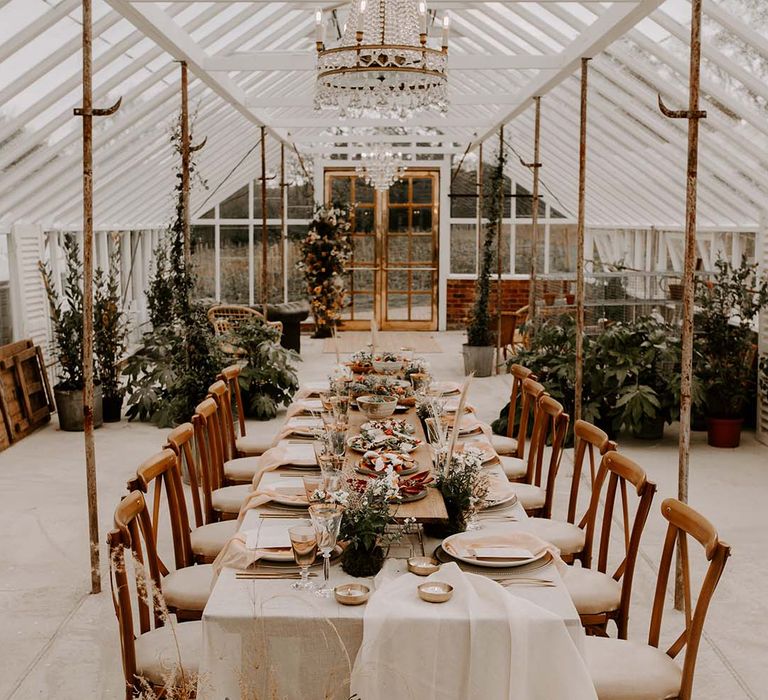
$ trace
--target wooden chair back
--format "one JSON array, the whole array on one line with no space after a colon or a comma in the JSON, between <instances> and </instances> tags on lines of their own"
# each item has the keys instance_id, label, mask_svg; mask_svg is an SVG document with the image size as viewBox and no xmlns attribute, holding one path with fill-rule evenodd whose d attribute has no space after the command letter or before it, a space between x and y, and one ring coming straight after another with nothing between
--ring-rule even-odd
<instances>
[{"instance_id":1,"label":"wooden chair back","mask_svg":"<svg viewBox=\"0 0 768 700\"><path fill-rule=\"evenodd\" d=\"M209 396L214 399L217 405L217 415L219 422L219 431L221 436L222 446L222 455L223 461L227 461L236 457L236 438L234 428L234 420L232 412L231 395L228 384L222 380L218 380L208 388Z\"/></svg>"},{"instance_id":2,"label":"wooden chair back","mask_svg":"<svg viewBox=\"0 0 768 700\"><path fill-rule=\"evenodd\" d=\"M223 335L232 330L245 320L252 318L259 318L264 319L264 315L257 311L246 306L234 305L218 305L210 308L207 313L207 317L214 329L214 333L218 336Z\"/></svg>"},{"instance_id":3,"label":"wooden chair back","mask_svg":"<svg viewBox=\"0 0 768 700\"><path fill-rule=\"evenodd\" d=\"M580 419L575 422L574 427L575 448L574 453L574 467L568 506L567 522L576 523L576 511L578 507L578 499L585 458L589 459L590 475L590 486L594 488L597 467L596 452L602 457L606 452L617 449L616 443L610 440L606 432L591 423ZM584 528L587 512L578 524Z\"/></svg>"},{"instance_id":4,"label":"wooden chair back","mask_svg":"<svg viewBox=\"0 0 768 700\"><path fill-rule=\"evenodd\" d=\"M185 466L189 476L192 506L195 520L195 527L201 527L204 523L202 501L202 487L201 483L202 475L198 457L197 447L194 443L194 428L191 422L187 422L176 427L168 434L165 448L171 449L176 456L179 472L183 474Z\"/></svg>"},{"instance_id":5,"label":"wooden chair back","mask_svg":"<svg viewBox=\"0 0 768 700\"><path fill-rule=\"evenodd\" d=\"M649 644L658 647L668 581L677 543L682 566L685 615L685 629L665 652L673 659L685 647L685 654L679 700L691 700L692 689L696 660L702 632L709 605L730 555L730 546L719 539L716 529L708 520L689 506L673 498L666 498L661 505L662 515L669 523L663 547L653 605L649 633ZM689 536L698 542L703 548L708 564L695 605L692 598L688 545Z\"/></svg>"},{"instance_id":6,"label":"wooden chair back","mask_svg":"<svg viewBox=\"0 0 768 700\"><path fill-rule=\"evenodd\" d=\"M129 489L148 494L153 490L151 518L153 540L156 551L161 526L162 494L164 489L168 517L172 539L176 569L184 568L195 564L190 539L190 529L178 457L172 449L165 447L162 451L148 458L137 469L136 478L129 482ZM168 570L158 553L158 562L162 574L167 574Z\"/></svg>"},{"instance_id":7,"label":"wooden chair back","mask_svg":"<svg viewBox=\"0 0 768 700\"><path fill-rule=\"evenodd\" d=\"M134 697L139 688L136 670L135 640L140 635L162 626L167 618L159 596L161 589L161 580L150 519L143 495L140 491L133 491L122 499L115 512L114 519L115 528L108 533L107 540L109 555L111 592L119 629L126 694L126 698Z\"/></svg>"},{"instance_id":8,"label":"wooden chair back","mask_svg":"<svg viewBox=\"0 0 768 700\"><path fill-rule=\"evenodd\" d=\"M529 378L536 380L531 370L519 364L514 364L510 366L509 371L513 378L510 395L509 410L507 420L507 436L513 438L517 424L517 414L516 416L518 402L521 398L523 391L523 382Z\"/></svg>"},{"instance_id":9,"label":"wooden chair back","mask_svg":"<svg viewBox=\"0 0 768 700\"><path fill-rule=\"evenodd\" d=\"M239 380L241 369L240 365L234 364L221 370L216 379L226 382L230 391L230 397L234 402L234 408L237 415L240 433L240 437L246 436L245 415Z\"/></svg>"},{"instance_id":10,"label":"wooden chair back","mask_svg":"<svg viewBox=\"0 0 768 700\"><path fill-rule=\"evenodd\" d=\"M522 391L521 414L517 432L517 451L515 456L521 459L525 459L525 447L528 435L528 427L533 416L534 423L539 398L546 393L544 386L539 383L531 376L522 380Z\"/></svg>"},{"instance_id":11,"label":"wooden chair back","mask_svg":"<svg viewBox=\"0 0 768 700\"><path fill-rule=\"evenodd\" d=\"M562 405L551 397L543 393L538 399L536 406L534 424L527 464L526 482L541 487L546 474L545 490L546 492L545 503L540 512L540 517L549 518L551 516L556 478L558 473L570 417L565 413ZM545 468L545 448L549 442L551 449L549 459Z\"/></svg>"},{"instance_id":12,"label":"wooden chair back","mask_svg":"<svg viewBox=\"0 0 768 700\"><path fill-rule=\"evenodd\" d=\"M615 451L609 451L604 454L595 480L589 509L586 517L585 546L580 556L583 566L607 573L612 527L615 521L616 498L620 496L623 531L621 539L624 547L624 557L611 575L614 580L621 581L621 599L619 607L611 617L616 621L619 638L626 639L633 577L642 535L656 490L656 485L647 479L645 471L635 462L625 455ZM632 487L637 498L634 519L631 515L627 484ZM593 553L599 527L599 544L596 567L592 567ZM605 491L603 502L602 520L597 516L604 485ZM593 624L604 628L607 619L594 619ZM582 621L590 628L589 616L582 616Z\"/></svg>"},{"instance_id":13,"label":"wooden chair back","mask_svg":"<svg viewBox=\"0 0 768 700\"><path fill-rule=\"evenodd\" d=\"M215 399L208 397L196 407L192 420L200 467L201 484L203 496L203 508L205 519L205 524L216 522L218 517L212 505L212 492L224 485L222 442L219 427L220 423L217 413L218 409Z\"/></svg>"}]
</instances>

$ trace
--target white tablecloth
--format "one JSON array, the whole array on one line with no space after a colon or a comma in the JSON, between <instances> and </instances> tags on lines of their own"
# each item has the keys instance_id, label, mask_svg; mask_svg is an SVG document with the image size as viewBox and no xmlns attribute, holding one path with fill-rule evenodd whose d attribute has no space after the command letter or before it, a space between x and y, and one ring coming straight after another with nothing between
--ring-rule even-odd
<instances>
[{"instance_id":1,"label":"white tablecloth","mask_svg":"<svg viewBox=\"0 0 768 700\"><path fill-rule=\"evenodd\" d=\"M202 700L219 700L240 698L292 700L347 700L351 694L349 683L354 662L362 643L365 606L352 607L339 605L333 598L323 599L311 593L292 590L288 580L237 580L233 570L225 569L219 577L203 614L203 645L198 696ZM536 571L537 575L558 580L556 587L533 587L515 586L509 589L509 594L525 599L560 618L579 652L583 649L584 632L575 608L554 566L550 565L545 571ZM333 585L348 581L362 581L346 576L339 566L333 566L331 576ZM253 529L260 522L258 510L247 513L241 529ZM429 555L439 541L426 538L425 547ZM520 520L527 516L518 505L514 512ZM406 561L398 559L399 570L406 571ZM552 668L556 673L557 659L551 658ZM440 616L440 606L434 606L434 615ZM367 584L373 587L373 581L364 579Z\"/></svg>"}]
</instances>

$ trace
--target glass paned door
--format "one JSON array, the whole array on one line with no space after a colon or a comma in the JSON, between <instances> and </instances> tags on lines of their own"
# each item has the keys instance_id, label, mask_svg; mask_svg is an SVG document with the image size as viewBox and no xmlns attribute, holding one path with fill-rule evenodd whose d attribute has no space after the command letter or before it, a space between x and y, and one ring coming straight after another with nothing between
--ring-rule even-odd
<instances>
[{"instance_id":1,"label":"glass paned door","mask_svg":"<svg viewBox=\"0 0 768 700\"><path fill-rule=\"evenodd\" d=\"M326 171L325 183L326 203L349 203L351 210L353 254L347 281L350 299L343 318L346 329L367 328L374 317L379 328L394 330L437 330L438 250L438 171L408 171L402 180L383 193L378 193L349 170Z\"/></svg>"}]
</instances>

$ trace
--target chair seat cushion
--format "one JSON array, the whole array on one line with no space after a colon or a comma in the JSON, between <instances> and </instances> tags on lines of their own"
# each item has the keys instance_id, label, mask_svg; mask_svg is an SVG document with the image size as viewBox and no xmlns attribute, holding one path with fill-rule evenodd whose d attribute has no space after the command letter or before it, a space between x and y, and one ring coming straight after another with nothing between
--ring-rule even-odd
<instances>
[{"instance_id":1,"label":"chair seat cushion","mask_svg":"<svg viewBox=\"0 0 768 700\"><path fill-rule=\"evenodd\" d=\"M585 544L585 531L577 526L568 522L534 517L524 521L526 530L559 548L562 555L573 555L582 551ZM512 484L516 492L519 486L527 486L520 484Z\"/></svg>"},{"instance_id":2,"label":"chair seat cushion","mask_svg":"<svg viewBox=\"0 0 768 700\"><path fill-rule=\"evenodd\" d=\"M258 467L259 456L246 457L238 458L226 461L223 466L225 476L232 481L241 482L251 482Z\"/></svg>"},{"instance_id":3,"label":"chair seat cushion","mask_svg":"<svg viewBox=\"0 0 768 700\"><path fill-rule=\"evenodd\" d=\"M190 537L192 550L195 555L210 558L214 558L218 555L225 545L237 531L237 520L228 520L205 525L197 528L190 533Z\"/></svg>"},{"instance_id":4,"label":"chair seat cushion","mask_svg":"<svg viewBox=\"0 0 768 700\"><path fill-rule=\"evenodd\" d=\"M491 444L495 451L500 455L507 455L512 456L517 453L518 443L516 439L511 437L494 434L491 437Z\"/></svg>"},{"instance_id":5,"label":"chair seat cushion","mask_svg":"<svg viewBox=\"0 0 768 700\"><path fill-rule=\"evenodd\" d=\"M210 595L213 576L212 564L202 564L184 568L171 572L162 579L162 592L167 605L172 608L190 611L203 611Z\"/></svg>"},{"instance_id":6,"label":"chair seat cushion","mask_svg":"<svg viewBox=\"0 0 768 700\"><path fill-rule=\"evenodd\" d=\"M538 509L544 506L546 499L546 493L545 489L534 485L522 483L513 483L509 484L516 494L521 505L526 511Z\"/></svg>"},{"instance_id":7,"label":"chair seat cushion","mask_svg":"<svg viewBox=\"0 0 768 700\"><path fill-rule=\"evenodd\" d=\"M579 614L594 614L618 610L621 600L621 584L610 576L602 572L577 566L569 566L567 574L564 578L564 582Z\"/></svg>"},{"instance_id":8,"label":"chair seat cushion","mask_svg":"<svg viewBox=\"0 0 768 700\"><path fill-rule=\"evenodd\" d=\"M506 476L510 480L520 479L526 476L527 470L527 461L516 457L506 456L500 454L499 459L503 470Z\"/></svg>"},{"instance_id":9,"label":"chair seat cushion","mask_svg":"<svg viewBox=\"0 0 768 700\"><path fill-rule=\"evenodd\" d=\"M197 672L202 652L202 623L198 621L175 623L173 629L167 625L142 634L135 640L136 674L154 685L164 685L170 674L181 665L186 675L195 676Z\"/></svg>"},{"instance_id":10,"label":"chair seat cushion","mask_svg":"<svg viewBox=\"0 0 768 700\"><path fill-rule=\"evenodd\" d=\"M274 437L251 435L247 435L242 437L238 437L235 444L236 450L239 455L246 456L257 456L262 454L271 447L274 440Z\"/></svg>"},{"instance_id":11,"label":"chair seat cushion","mask_svg":"<svg viewBox=\"0 0 768 700\"><path fill-rule=\"evenodd\" d=\"M232 514L238 514L245 499L252 489L251 484L238 485L225 487L214 490L211 495L213 509L218 512Z\"/></svg>"},{"instance_id":12,"label":"chair seat cushion","mask_svg":"<svg viewBox=\"0 0 768 700\"><path fill-rule=\"evenodd\" d=\"M589 636L585 638L585 657L599 700L665 700L669 698L676 698L680 690L682 675L681 668L661 650L643 643L631 641Z\"/></svg>"}]
</instances>

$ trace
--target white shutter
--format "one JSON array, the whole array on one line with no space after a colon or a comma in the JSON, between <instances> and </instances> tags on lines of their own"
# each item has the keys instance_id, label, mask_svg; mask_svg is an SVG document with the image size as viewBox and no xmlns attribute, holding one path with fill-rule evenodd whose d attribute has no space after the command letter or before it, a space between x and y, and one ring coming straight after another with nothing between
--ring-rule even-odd
<instances>
[{"instance_id":1,"label":"white shutter","mask_svg":"<svg viewBox=\"0 0 768 700\"><path fill-rule=\"evenodd\" d=\"M10 285L8 281L0 281L0 345L8 344L12 342L13 337L12 316L12 312L10 296Z\"/></svg>"},{"instance_id":2,"label":"white shutter","mask_svg":"<svg viewBox=\"0 0 768 700\"><path fill-rule=\"evenodd\" d=\"M46 362L50 361L49 346L49 310L43 282L38 266L39 261L43 259L43 232L40 226L18 224L12 227L9 239L9 263L11 282L11 297L13 313L14 340L31 339L42 348L46 358Z\"/></svg>"},{"instance_id":3,"label":"white shutter","mask_svg":"<svg viewBox=\"0 0 768 700\"><path fill-rule=\"evenodd\" d=\"M756 238L756 258L760 266L760 274L768 274L768 214L764 214L762 218L762 224ZM758 395L757 437L762 442L768 445L768 399L765 392L761 386ZM758 327L759 351L761 356L768 355L768 310L760 314Z\"/></svg>"}]
</instances>

